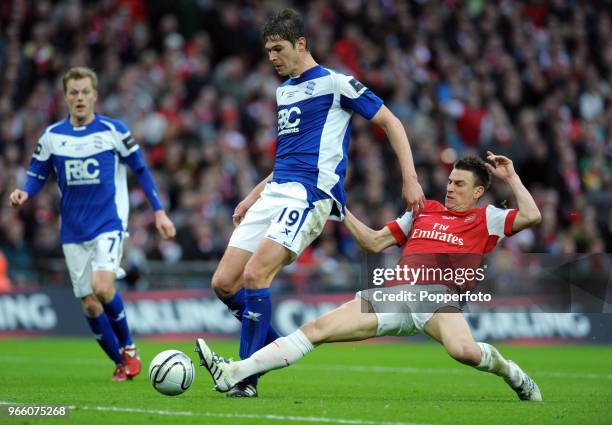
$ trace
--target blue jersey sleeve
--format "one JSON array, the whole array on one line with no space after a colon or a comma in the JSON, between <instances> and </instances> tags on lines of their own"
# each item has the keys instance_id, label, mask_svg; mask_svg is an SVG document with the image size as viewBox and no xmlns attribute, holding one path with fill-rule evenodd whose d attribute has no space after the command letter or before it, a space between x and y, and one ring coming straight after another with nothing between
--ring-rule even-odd
<instances>
[{"instance_id":1,"label":"blue jersey sleeve","mask_svg":"<svg viewBox=\"0 0 612 425\"><path fill-rule=\"evenodd\" d=\"M114 128L116 144L115 148L119 152L120 156L124 158L129 156L139 149L139 147L126 125L122 122L118 120L111 120L107 118L112 124Z\"/></svg>"},{"instance_id":2,"label":"blue jersey sleeve","mask_svg":"<svg viewBox=\"0 0 612 425\"><path fill-rule=\"evenodd\" d=\"M356 112L360 115L369 120L373 118L384 103L379 97L353 77L340 74L336 74L336 83L340 96L340 103L343 108L352 110Z\"/></svg>"},{"instance_id":3,"label":"blue jersey sleeve","mask_svg":"<svg viewBox=\"0 0 612 425\"><path fill-rule=\"evenodd\" d=\"M157 189L149 169L145 161L141 151L138 149L123 159L134 173L147 198L155 211L162 210L163 208Z\"/></svg>"},{"instance_id":4,"label":"blue jersey sleeve","mask_svg":"<svg viewBox=\"0 0 612 425\"><path fill-rule=\"evenodd\" d=\"M43 135L37 144L30 164L27 171L27 179L24 185L23 190L28 193L29 198L33 197L41 190L52 171L52 162L50 153L46 141L45 135Z\"/></svg>"}]
</instances>

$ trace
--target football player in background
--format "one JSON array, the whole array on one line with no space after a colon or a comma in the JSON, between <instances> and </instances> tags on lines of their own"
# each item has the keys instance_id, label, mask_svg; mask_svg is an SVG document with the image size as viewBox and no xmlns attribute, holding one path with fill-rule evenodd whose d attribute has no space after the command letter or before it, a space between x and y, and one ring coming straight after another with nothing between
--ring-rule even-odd
<instances>
[{"instance_id":1,"label":"football player in background","mask_svg":"<svg viewBox=\"0 0 612 425\"><path fill-rule=\"evenodd\" d=\"M29 167L23 190L17 189L10 194L10 202L13 207L19 207L39 192L52 172L55 171L61 196L61 241L75 296L81 299L87 321L100 346L115 365L112 381L124 381L137 375L141 369L141 362L131 337L122 299L115 287L115 281L122 255L123 242L127 235L129 204L125 163L133 171L155 212L155 225L164 240L175 236L175 227L164 211L155 185L142 153L124 123L93 112L97 96L97 76L93 70L83 67L74 67L63 76L64 98L69 111L68 117L47 127L38 142Z\"/></svg>"},{"instance_id":2,"label":"football player in background","mask_svg":"<svg viewBox=\"0 0 612 425\"><path fill-rule=\"evenodd\" d=\"M454 282L441 283L435 279L431 281L422 280L358 292L355 299L303 326L292 334L278 339L242 361L231 362L211 351L201 338L197 344L202 362L212 376L218 391L226 391L246 376L291 365L322 343L362 340L385 335L403 336L423 332L442 344L450 356L461 363L501 376L522 400L542 401L538 386L517 364L504 358L494 347L486 343L475 342L458 302L433 303L421 301L380 302L375 293L397 295L407 292L417 293L425 288L429 294L457 294L465 292L466 288ZM516 173L510 159L490 153L486 156L495 166L485 163L476 157L466 157L456 163L448 178L445 204L428 200L422 212L415 217L409 212L376 232L347 212L345 222L349 230L361 247L368 251L379 252L394 244L406 246L400 264L416 269L447 267L479 267L483 255L491 251L501 239L541 222L541 217L538 207ZM476 209L476 205L490 184L491 174L509 185L517 201L518 209L500 209L490 205Z\"/></svg>"},{"instance_id":3,"label":"football player in background","mask_svg":"<svg viewBox=\"0 0 612 425\"><path fill-rule=\"evenodd\" d=\"M242 323L240 342L240 358L246 358L280 336L271 325L270 284L282 267L293 261L319 236L327 219L343 220L345 196L344 187L353 111L383 128L400 162L403 179L402 194L410 209L417 211L424 205L424 194L418 182L406 133L401 123L375 94L351 76L340 74L317 64L311 54L302 17L292 9L285 9L269 19L262 32L263 41L270 61L279 75L288 78L277 90L278 118L278 138L273 173L257 185L235 209L233 219L236 227L212 280L212 285L216 294ZM256 397L257 376L250 376L227 393L231 397Z\"/></svg>"}]
</instances>

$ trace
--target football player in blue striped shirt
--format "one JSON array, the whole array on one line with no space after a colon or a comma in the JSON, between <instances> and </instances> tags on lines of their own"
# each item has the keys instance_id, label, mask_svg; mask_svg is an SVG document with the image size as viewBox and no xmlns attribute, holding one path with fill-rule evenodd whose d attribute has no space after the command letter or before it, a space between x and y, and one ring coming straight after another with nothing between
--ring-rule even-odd
<instances>
[{"instance_id":1,"label":"football player in blue striped shirt","mask_svg":"<svg viewBox=\"0 0 612 425\"><path fill-rule=\"evenodd\" d=\"M12 207L19 207L39 192L52 172L55 172L61 196L61 241L75 296L81 300L87 321L99 344L115 365L112 381L124 381L137 375L141 369L141 362L131 337L122 299L115 287L115 280L122 255L123 242L128 235L127 228L129 207L126 168L126 164L136 176L155 212L156 227L164 239L175 237L175 227L164 211L156 187L141 151L124 123L93 112L97 96L97 76L93 70L83 67L74 67L63 76L64 97L69 111L68 117L47 127L38 142L27 172L27 180L22 190L16 189L9 195Z\"/></svg>"},{"instance_id":2,"label":"football player in blue striped shirt","mask_svg":"<svg viewBox=\"0 0 612 425\"><path fill-rule=\"evenodd\" d=\"M327 219L342 221L345 209L344 183L347 165L352 116L354 112L382 127L397 156L403 176L403 198L415 214L424 204L424 194L418 182L408 139L402 124L374 93L350 75L345 75L317 64L310 53L303 19L296 11L285 9L271 18L264 27L262 37L270 61L279 75L288 78L277 90L278 135L273 173L255 187L236 208L233 216L236 227L212 281L212 285L217 295L242 322L240 356L245 359L260 348L276 339L278 335L271 325L270 285L274 277L283 266L295 260L299 254L319 236ZM227 393L231 397L257 397L256 377L251 377Z\"/></svg>"}]
</instances>

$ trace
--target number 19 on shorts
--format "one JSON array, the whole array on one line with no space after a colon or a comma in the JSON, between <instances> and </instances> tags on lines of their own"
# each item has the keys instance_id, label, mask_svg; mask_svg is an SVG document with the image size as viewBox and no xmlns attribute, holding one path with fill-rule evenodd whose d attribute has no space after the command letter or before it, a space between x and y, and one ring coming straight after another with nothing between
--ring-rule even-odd
<instances>
[{"instance_id":1,"label":"number 19 on shorts","mask_svg":"<svg viewBox=\"0 0 612 425\"><path fill-rule=\"evenodd\" d=\"M277 225L284 226L283 234L290 238L294 238L295 234L299 229L302 217L306 211L302 209L296 209L289 207L284 207L280 213L276 221Z\"/></svg>"}]
</instances>

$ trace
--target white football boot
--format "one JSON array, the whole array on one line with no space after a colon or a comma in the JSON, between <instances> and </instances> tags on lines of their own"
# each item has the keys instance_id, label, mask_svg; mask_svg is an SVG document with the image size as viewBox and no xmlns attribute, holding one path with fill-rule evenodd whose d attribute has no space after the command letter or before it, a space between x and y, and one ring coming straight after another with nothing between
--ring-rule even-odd
<instances>
[{"instance_id":1,"label":"white football boot","mask_svg":"<svg viewBox=\"0 0 612 425\"><path fill-rule=\"evenodd\" d=\"M215 389L220 392L226 392L233 388L239 381L232 377L231 369L232 361L221 356L212 351L207 345L203 339L199 338L196 341L195 353L197 352L201 361L201 366L203 366L207 369L213 380L215 385Z\"/></svg>"},{"instance_id":2,"label":"white football boot","mask_svg":"<svg viewBox=\"0 0 612 425\"><path fill-rule=\"evenodd\" d=\"M528 376L517 364L508 359L508 363L510 363L510 367L514 367L518 368L521 374L522 378L521 384L517 387L513 387L510 382L506 381L514 390L517 394L520 399L526 401L542 401L541 393L538 386L533 379Z\"/></svg>"}]
</instances>

